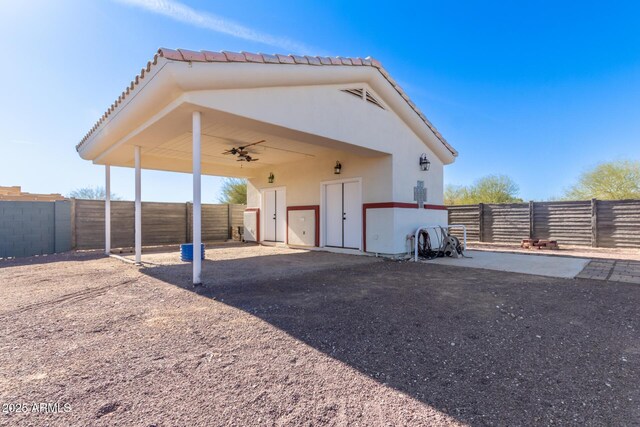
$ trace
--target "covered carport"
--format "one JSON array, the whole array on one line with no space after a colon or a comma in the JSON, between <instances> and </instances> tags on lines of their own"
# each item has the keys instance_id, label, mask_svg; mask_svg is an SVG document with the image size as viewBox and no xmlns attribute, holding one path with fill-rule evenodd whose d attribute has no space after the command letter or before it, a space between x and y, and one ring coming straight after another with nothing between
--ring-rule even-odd
<instances>
[{"instance_id":1,"label":"covered carport","mask_svg":"<svg viewBox=\"0 0 640 427\"><path fill-rule=\"evenodd\" d=\"M142 248L141 169L193 173L193 284L201 284L201 174L249 178L271 165L289 164L339 153L365 158L389 156L391 152L383 145L373 141L368 146L349 140L348 136L353 130L341 125L329 128L323 118L324 113L310 105L304 120L296 119L297 103L291 102L288 111L286 97L304 96L304 88L322 85L350 85L367 81L381 92L394 90L380 71L379 64L370 59L328 58L180 51L160 49L153 59L130 84L76 148L82 158L105 167L106 202L105 207L105 252L110 255L110 166L135 168L135 262L141 263ZM253 157L260 160L248 162L223 153L231 148L246 145L257 141L266 141L258 147L252 148ZM275 88L297 88L279 100L262 89ZM291 67L300 64L308 67ZM304 102L314 101L308 97Z\"/></svg>"}]
</instances>

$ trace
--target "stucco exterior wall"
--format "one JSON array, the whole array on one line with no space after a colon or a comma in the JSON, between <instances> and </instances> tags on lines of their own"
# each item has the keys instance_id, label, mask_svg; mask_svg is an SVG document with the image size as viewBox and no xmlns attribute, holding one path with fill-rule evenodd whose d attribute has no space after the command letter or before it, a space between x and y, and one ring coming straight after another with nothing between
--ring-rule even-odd
<instances>
[{"instance_id":1,"label":"stucco exterior wall","mask_svg":"<svg viewBox=\"0 0 640 427\"><path fill-rule=\"evenodd\" d=\"M316 211L312 209L307 209L303 210L292 210L288 212L288 242L290 245L311 247L315 246L316 238Z\"/></svg>"},{"instance_id":2,"label":"stucco exterior wall","mask_svg":"<svg viewBox=\"0 0 640 427\"><path fill-rule=\"evenodd\" d=\"M362 178L362 204L395 202L413 203L413 188L419 180L423 180L427 189L427 204L443 205L443 163L392 113L387 111L386 126L394 130L394 139L388 142L393 154L374 157L364 157L341 151L335 151L325 156L306 161L261 168L248 181L248 207L262 209L261 190L274 187L286 187L286 206L321 206L321 183L338 179ZM414 232L417 227L422 225L447 224L446 211L414 208L385 208L367 209L365 218L367 222L363 247L366 242L366 252L388 255L397 255L406 252L406 235ZM315 219L313 211L289 212L289 243L304 246L314 246L315 234ZM248 212L247 240L255 240L256 218L255 212ZM426 153L431 163L430 171L421 171L418 164L421 153ZM337 159L342 163L342 173L336 176L332 171ZM274 183L268 184L268 177L271 172L275 177ZM324 232L321 216L319 223L320 233Z\"/></svg>"},{"instance_id":3,"label":"stucco exterior wall","mask_svg":"<svg viewBox=\"0 0 640 427\"><path fill-rule=\"evenodd\" d=\"M360 157L346 152L332 152L325 156L305 161L262 168L255 177L248 179L247 198L247 208L262 208L261 191L268 188L286 187L286 203L287 207L304 206L321 206L321 183L328 181L360 178L362 183L362 203L377 203L389 201L392 197L392 158L388 155L373 157ZM308 242L315 242L315 226L314 213L306 210L297 212L293 211L289 213L289 236L291 244L314 246ZM245 239L255 241L255 214L248 211L245 217L247 232ZM377 224L376 228L393 229L393 222L391 217L384 223ZM342 173L338 175L334 174L334 166L337 159L342 165ZM275 178L272 184L268 183L268 175L273 172ZM320 234L324 231L320 217ZM374 248L382 252L382 246L376 248L374 243ZM264 217L259 220L264 223ZM260 229L265 230L262 224ZM305 219L301 220L301 214Z\"/></svg>"},{"instance_id":4,"label":"stucco exterior wall","mask_svg":"<svg viewBox=\"0 0 640 427\"><path fill-rule=\"evenodd\" d=\"M286 206L319 205L321 192L320 182L358 177L363 179L363 203L389 201L392 197L391 156L384 156L365 158L342 152L335 152L325 156L301 162L285 164L262 168L256 173L256 177L248 179L247 207L260 207L260 190L277 187L286 186ZM334 174L334 166L337 160L342 163L342 172L339 176ZM268 177L270 173L274 174L275 179L273 184L268 183Z\"/></svg>"},{"instance_id":5,"label":"stucco exterior wall","mask_svg":"<svg viewBox=\"0 0 640 427\"><path fill-rule=\"evenodd\" d=\"M258 211L254 210L248 210L244 212L244 241L258 241Z\"/></svg>"},{"instance_id":6,"label":"stucco exterior wall","mask_svg":"<svg viewBox=\"0 0 640 427\"><path fill-rule=\"evenodd\" d=\"M242 89L222 91L205 91L189 94L189 101L213 109L241 115L263 123L270 123L285 129L304 132L296 136L303 142L317 142L319 137L328 138L322 144L342 141L358 146L389 153L395 148L393 142L397 137L399 118L391 111L380 108L341 90L351 88L361 88L367 86L362 84L346 85L312 86Z\"/></svg>"},{"instance_id":7,"label":"stucco exterior wall","mask_svg":"<svg viewBox=\"0 0 640 427\"><path fill-rule=\"evenodd\" d=\"M402 208L404 209L394 209L394 228L395 232L393 238L393 243L394 253L401 253L406 252L407 248L406 235L413 235L418 227L432 225L446 225L448 222L447 210L410 209Z\"/></svg>"},{"instance_id":8,"label":"stucco exterior wall","mask_svg":"<svg viewBox=\"0 0 640 427\"><path fill-rule=\"evenodd\" d=\"M407 138L405 143L400 146L393 154L393 173L394 201L399 202L413 202L413 192L418 180L422 180L427 190L427 204L439 205L443 205L443 176L444 168L442 162L425 146L418 141ZM431 163L429 171L421 171L419 167L419 158L422 153L426 154L428 159Z\"/></svg>"}]
</instances>

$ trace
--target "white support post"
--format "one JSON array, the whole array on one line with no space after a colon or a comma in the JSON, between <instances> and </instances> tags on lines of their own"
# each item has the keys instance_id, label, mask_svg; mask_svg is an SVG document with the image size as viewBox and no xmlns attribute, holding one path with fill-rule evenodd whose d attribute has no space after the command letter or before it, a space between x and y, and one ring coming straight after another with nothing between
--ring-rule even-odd
<instances>
[{"instance_id":1,"label":"white support post","mask_svg":"<svg viewBox=\"0 0 640 427\"><path fill-rule=\"evenodd\" d=\"M193 245L193 285L201 285L201 258L202 254L201 247L201 113L195 110L192 117L192 135L193 139L192 148L193 166L192 170L193 176L193 235L192 241Z\"/></svg>"},{"instance_id":2,"label":"white support post","mask_svg":"<svg viewBox=\"0 0 640 427\"><path fill-rule=\"evenodd\" d=\"M110 166L105 164L105 254L109 255L111 251L111 203L110 179Z\"/></svg>"},{"instance_id":3,"label":"white support post","mask_svg":"<svg viewBox=\"0 0 640 427\"><path fill-rule=\"evenodd\" d=\"M135 164L135 263L139 265L141 264L142 229L141 218L142 220L141 203L141 150L140 146L135 146L134 150Z\"/></svg>"}]
</instances>

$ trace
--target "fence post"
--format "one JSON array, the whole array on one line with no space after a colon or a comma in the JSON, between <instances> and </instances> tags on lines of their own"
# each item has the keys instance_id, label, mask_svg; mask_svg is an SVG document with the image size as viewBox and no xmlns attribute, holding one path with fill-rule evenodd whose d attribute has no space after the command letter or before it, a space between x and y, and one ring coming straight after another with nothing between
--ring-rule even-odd
<instances>
[{"instance_id":1,"label":"fence post","mask_svg":"<svg viewBox=\"0 0 640 427\"><path fill-rule=\"evenodd\" d=\"M231 240L232 238L231 217L231 206L228 202L227 205L227 224L228 238L226 239Z\"/></svg>"},{"instance_id":2,"label":"fence post","mask_svg":"<svg viewBox=\"0 0 640 427\"><path fill-rule=\"evenodd\" d=\"M53 233L52 238L53 245L53 249L51 253L56 253L56 207L56 203L57 202L53 201L49 203L51 203L53 207L53 225L52 229Z\"/></svg>"},{"instance_id":3,"label":"fence post","mask_svg":"<svg viewBox=\"0 0 640 427\"><path fill-rule=\"evenodd\" d=\"M598 247L598 239L597 216L597 199L592 197L591 202L591 247Z\"/></svg>"},{"instance_id":4,"label":"fence post","mask_svg":"<svg viewBox=\"0 0 640 427\"><path fill-rule=\"evenodd\" d=\"M185 243L191 243L192 241L192 203L190 202L186 202L186 234Z\"/></svg>"},{"instance_id":5,"label":"fence post","mask_svg":"<svg viewBox=\"0 0 640 427\"><path fill-rule=\"evenodd\" d=\"M479 217L479 242L484 242L484 203L479 203L478 205Z\"/></svg>"},{"instance_id":6,"label":"fence post","mask_svg":"<svg viewBox=\"0 0 640 427\"><path fill-rule=\"evenodd\" d=\"M534 224L534 201L529 201L529 239L533 239L535 235Z\"/></svg>"},{"instance_id":7,"label":"fence post","mask_svg":"<svg viewBox=\"0 0 640 427\"><path fill-rule=\"evenodd\" d=\"M71 231L71 249L77 249L77 242L76 219L76 198L71 198L70 214L70 218L71 224L70 223Z\"/></svg>"}]
</instances>

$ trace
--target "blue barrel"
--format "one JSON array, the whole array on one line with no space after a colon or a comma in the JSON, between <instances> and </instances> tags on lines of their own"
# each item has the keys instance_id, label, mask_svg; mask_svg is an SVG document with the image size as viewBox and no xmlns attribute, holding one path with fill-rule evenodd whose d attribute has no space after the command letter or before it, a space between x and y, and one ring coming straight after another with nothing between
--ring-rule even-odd
<instances>
[{"instance_id":1,"label":"blue barrel","mask_svg":"<svg viewBox=\"0 0 640 427\"><path fill-rule=\"evenodd\" d=\"M193 246L192 242L187 244L181 244L180 246L181 260L187 262L192 262L193 260ZM201 259L204 260L205 258L205 245L201 243Z\"/></svg>"}]
</instances>

